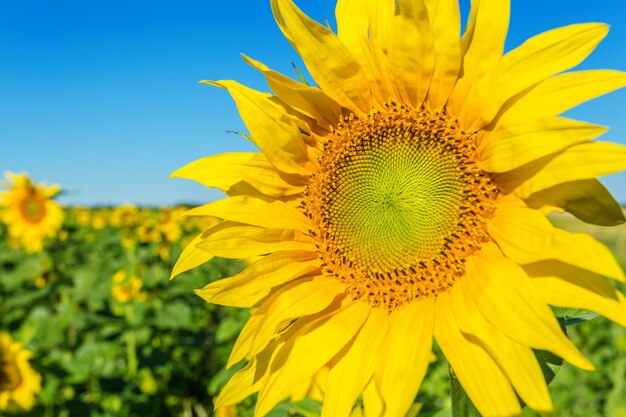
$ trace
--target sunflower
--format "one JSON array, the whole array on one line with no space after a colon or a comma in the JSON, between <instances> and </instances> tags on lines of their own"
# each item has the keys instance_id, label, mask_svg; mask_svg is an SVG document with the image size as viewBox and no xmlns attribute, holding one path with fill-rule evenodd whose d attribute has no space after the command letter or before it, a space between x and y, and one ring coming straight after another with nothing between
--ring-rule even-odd
<instances>
[{"instance_id":1,"label":"sunflower","mask_svg":"<svg viewBox=\"0 0 626 417\"><path fill-rule=\"evenodd\" d=\"M23 348L21 344L12 340L10 336L4 332L0 332L0 410L27 410L32 408L35 402L35 396L41 389L41 377L28 363L32 353Z\"/></svg>"},{"instance_id":2,"label":"sunflower","mask_svg":"<svg viewBox=\"0 0 626 417\"><path fill-rule=\"evenodd\" d=\"M0 191L0 220L7 224L11 243L15 246L21 247L30 253L42 251L45 238L54 236L61 227L63 217L63 212L60 206L51 198L60 192L60 187L56 185L48 186L42 183L35 185L26 174L5 173L6 178L9 182L4 184L5 191Z\"/></svg>"},{"instance_id":3,"label":"sunflower","mask_svg":"<svg viewBox=\"0 0 626 417\"><path fill-rule=\"evenodd\" d=\"M135 300L138 301L142 301L146 299L146 294L142 291L143 281L137 276L128 275L126 271L122 269L116 272L112 277L111 292L112 297L118 302L124 304Z\"/></svg>"},{"instance_id":4,"label":"sunflower","mask_svg":"<svg viewBox=\"0 0 626 417\"><path fill-rule=\"evenodd\" d=\"M183 252L175 268L175 275L217 256L231 259L263 255L238 275L214 282L196 292L210 303L255 308L230 355L229 366L245 359L249 363L234 375L215 402L217 407L235 403L258 391L255 415L261 417L326 366L329 370L324 389L322 416L347 416L360 395L367 416L403 416L411 406L427 368L433 340L439 345L454 373L483 416L520 416L520 399L544 417L552 415L553 405L533 349L545 349L584 369L594 369L562 331L549 305L592 310L626 326L626 300L606 279L625 281L624 273L609 250L591 236L555 229L544 214L554 210L566 211L591 224L614 225L625 221L621 208L596 178L626 169L626 147L595 140L606 128L558 116L580 103L626 85L625 73L605 70L566 72L584 60L608 32L606 24L577 24L548 31L503 54L511 4L504 0L473 0L469 20L462 36L457 0L339 0L336 10L338 34L305 16L290 0L270 1L279 27L298 52L318 86L297 82L246 56L245 61L263 73L273 93L258 92L233 81L205 82L229 90L259 152L224 153L195 161L172 174L223 190L229 197L194 209L191 214L220 217L224 221L200 234Z\"/></svg>"}]
</instances>

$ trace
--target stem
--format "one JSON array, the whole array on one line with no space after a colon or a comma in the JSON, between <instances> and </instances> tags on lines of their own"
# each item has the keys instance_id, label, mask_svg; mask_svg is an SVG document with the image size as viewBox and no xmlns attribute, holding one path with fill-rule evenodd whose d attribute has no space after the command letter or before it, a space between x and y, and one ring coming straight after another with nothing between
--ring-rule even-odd
<instances>
[{"instance_id":1,"label":"stem","mask_svg":"<svg viewBox=\"0 0 626 417\"><path fill-rule=\"evenodd\" d=\"M135 377L137 369L137 363L136 344L135 331L132 327L126 332L127 362L127 376L130 380ZM133 319L133 311L129 306L125 306L125 310L127 321L131 322Z\"/></svg>"},{"instance_id":2,"label":"stem","mask_svg":"<svg viewBox=\"0 0 626 417\"><path fill-rule=\"evenodd\" d=\"M463 389L455 374L450 366L449 371L450 387L451 395L452 413L452 417L480 417L480 415Z\"/></svg>"}]
</instances>

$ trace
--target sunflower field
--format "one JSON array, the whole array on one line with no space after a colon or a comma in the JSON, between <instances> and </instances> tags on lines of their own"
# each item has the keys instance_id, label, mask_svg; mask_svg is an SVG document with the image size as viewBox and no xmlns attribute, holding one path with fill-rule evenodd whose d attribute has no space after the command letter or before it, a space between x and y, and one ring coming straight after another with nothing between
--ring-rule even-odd
<instances>
[{"instance_id":1,"label":"sunflower field","mask_svg":"<svg viewBox=\"0 0 626 417\"><path fill-rule=\"evenodd\" d=\"M577 68L609 33L605 23L575 23L542 32L509 50L507 38L512 5L509 0L337 0L334 23L313 20L291 0L267 1L281 33L300 56L293 79L243 54L243 58L267 83L260 89L232 79L203 80L199 83L222 89L232 97L246 132L235 132L255 146L249 151L222 150L180 166L169 174L221 191L220 197L197 207L75 206L60 203L61 186L35 182L26 174L7 172L0 184L0 416L67 417L626 417L626 215L623 196L613 196L599 178L626 171L626 145L598 139L608 128L562 115L583 103L626 86L625 71Z\"/></svg>"},{"instance_id":2,"label":"sunflower field","mask_svg":"<svg viewBox=\"0 0 626 417\"><path fill-rule=\"evenodd\" d=\"M241 269L241 263L216 260L206 267L190 272L176 282L168 282L172 266L182 247L204 222L179 217L185 208L146 209L124 206L112 209L67 208L62 227L40 252L30 253L10 245L6 226L0 226L0 306L1 329L31 352L31 365L41 377L41 389L34 388L36 397L31 411L25 412L10 401L0 414L40 416L153 416L212 415L211 399L227 377L223 368L234 338L247 316L247 312L237 309L219 309L202 301L192 292L210 280L230 275ZM5 358L0 364L0 390L14 390L22 381L11 380L10 367Z\"/></svg>"},{"instance_id":3,"label":"sunflower field","mask_svg":"<svg viewBox=\"0 0 626 417\"><path fill-rule=\"evenodd\" d=\"M7 224L0 224L0 334L11 342L0 340L0 394L0 415L61 417L80 416L189 416L252 417L255 398L250 398L237 405L213 410L213 399L241 364L225 369L234 341L250 315L246 309L217 306L204 301L193 292L214 280L237 274L246 263L217 258L170 281L171 272L183 248L201 231L217 221L211 217L185 216L187 207L153 209L124 205L116 208L64 207L62 223L53 235L43 241L40 250L25 249L10 239ZM586 372L562 363L558 358L542 352L546 374L556 373L551 388L556 410L574 417L593 416L626 417L626 330L601 317L588 320L571 319L567 333L598 368L597 372ZM441 352L436 347L425 382L408 416L450 416L448 369ZM594 234L621 257L620 262L626 268L626 226L607 228L589 226L570 217L558 216L552 220L563 228ZM321 409L319 385L312 384L268 414L273 417L299 416L306 417L320 416ZM10 344L27 356L20 364L11 364ZM20 366L21 377L16 380L11 366ZM353 415L363 415L358 402ZM530 409L525 409L526 416L536 416Z\"/></svg>"}]
</instances>

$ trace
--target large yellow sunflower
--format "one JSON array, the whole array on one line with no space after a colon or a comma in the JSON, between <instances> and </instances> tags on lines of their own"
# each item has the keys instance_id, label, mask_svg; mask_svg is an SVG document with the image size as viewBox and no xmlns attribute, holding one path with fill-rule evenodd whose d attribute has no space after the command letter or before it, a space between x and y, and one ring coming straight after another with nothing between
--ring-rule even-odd
<instances>
[{"instance_id":1,"label":"large yellow sunflower","mask_svg":"<svg viewBox=\"0 0 626 417\"><path fill-rule=\"evenodd\" d=\"M24 248L28 252L37 252L42 250L45 239L54 236L61 226L63 218L63 212L60 206L51 198L60 192L60 187L56 185L47 186L42 183L35 185L26 174L20 174L6 173L5 175L9 182L4 184L5 191L0 191L0 219L7 224L11 243L16 246Z\"/></svg>"},{"instance_id":2,"label":"large yellow sunflower","mask_svg":"<svg viewBox=\"0 0 626 417\"><path fill-rule=\"evenodd\" d=\"M594 141L606 128L558 116L580 103L626 85L626 74L615 71L564 72L582 62L607 33L607 25L595 23L572 25L542 33L503 55L509 16L509 0L473 0L469 21L461 37L458 0L339 0L336 10L338 34L306 17L290 0L270 1L280 28L301 56L318 87L294 81L245 56L246 61L264 74L273 94L259 92L232 81L206 82L229 90L260 153L227 153L200 159L173 173L225 191L229 197L192 210L191 214L219 217L225 221L199 235L180 256L174 276L214 257L239 258L264 255L238 275L211 283L197 293L209 302L255 309L233 349L229 364L248 359L248 365L234 375L215 403L218 408L259 392L255 415L261 417L326 366L329 370L324 387L323 416L346 417L361 394L367 416L403 416L412 403L426 370L434 338L475 406L483 416L521 416L520 399L544 417L552 414L553 406L533 349L545 349L584 369L594 369L563 333L549 305L589 309L626 326L626 300L606 279L624 281L624 273L609 250L589 235L568 233L552 226L543 213L563 209L592 224L611 225L625 221L620 207L596 178L626 169L626 146Z\"/></svg>"},{"instance_id":3,"label":"large yellow sunflower","mask_svg":"<svg viewBox=\"0 0 626 417\"><path fill-rule=\"evenodd\" d=\"M33 407L35 403L35 396L41 389L41 376L32 368L28 362L31 356L31 352L23 348L21 344L12 340L10 336L4 332L0 332L0 410L27 410Z\"/></svg>"}]
</instances>

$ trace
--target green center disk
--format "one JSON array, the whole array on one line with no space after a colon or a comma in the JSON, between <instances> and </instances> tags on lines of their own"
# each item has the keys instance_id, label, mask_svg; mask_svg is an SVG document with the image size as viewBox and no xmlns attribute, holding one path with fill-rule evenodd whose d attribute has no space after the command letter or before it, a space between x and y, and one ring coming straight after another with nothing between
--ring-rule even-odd
<instances>
[{"instance_id":1,"label":"green center disk","mask_svg":"<svg viewBox=\"0 0 626 417\"><path fill-rule=\"evenodd\" d=\"M333 185L327 205L329 216L328 230L341 245L343 253L349 259L373 272L378 271L382 272L406 267L421 259L431 258L441 250L443 240L454 228L458 220L459 206L463 200L463 183L460 177L454 151L447 151L431 141L420 141L418 137L411 140L388 140L371 143L366 140L351 144L355 152L346 149L345 157L337 161L335 169L329 183Z\"/></svg>"}]
</instances>

